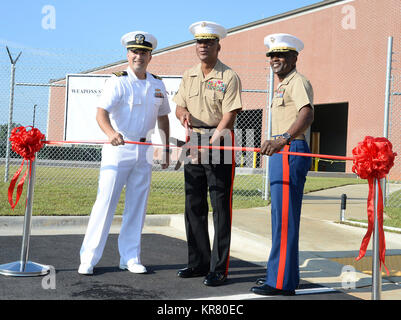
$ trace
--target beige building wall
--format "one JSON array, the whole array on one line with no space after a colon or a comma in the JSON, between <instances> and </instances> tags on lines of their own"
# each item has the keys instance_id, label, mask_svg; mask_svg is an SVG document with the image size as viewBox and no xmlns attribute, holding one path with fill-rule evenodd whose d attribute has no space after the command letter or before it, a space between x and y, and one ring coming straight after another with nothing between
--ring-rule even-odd
<instances>
[{"instance_id":1,"label":"beige building wall","mask_svg":"<svg viewBox=\"0 0 401 320\"><path fill-rule=\"evenodd\" d=\"M269 73L268 59L265 55L266 49L263 43L264 36L273 33L292 33L304 41L305 48L299 55L297 69L311 81L314 89L315 105L327 104L348 103L348 122L346 155L352 155L352 149L367 136L383 136L387 43L387 37L395 36L393 51L401 54L400 32L401 28L401 0L356 0L354 1L327 1L298 10L231 29L227 37L221 41L222 49L220 55L221 61L234 69L241 78L243 89L267 90ZM194 44L190 41L173 47L155 51L148 71L160 75L181 75L187 69L197 63ZM245 93L243 97L245 109L265 108L267 97L265 93L257 96ZM123 63L100 71L106 73L125 69L127 65ZM64 106L53 105L50 99L50 116L63 111ZM393 178L400 179L401 165L398 160L392 171ZM49 126L49 139L59 137L60 132L53 128ZM401 155L401 139L393 139L394 149ZM400 129L401 114L398 114L392 129ZM352 172L352 163L347 161L346 172ZM57 95L65 94L59 89L53 89ZM398 89L401 79L393 90Z\"/></svg>"}]
</instances>

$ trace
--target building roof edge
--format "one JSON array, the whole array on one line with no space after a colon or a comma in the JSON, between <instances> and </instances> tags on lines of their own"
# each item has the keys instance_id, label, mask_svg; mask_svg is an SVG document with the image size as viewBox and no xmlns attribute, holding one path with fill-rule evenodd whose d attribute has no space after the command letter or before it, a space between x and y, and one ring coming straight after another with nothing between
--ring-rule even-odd
<instances>
[{"instance_id":1,"label":"building roof edge","mask_svg":"<svg viewBox=\"0 0 401 320\"><path fill-rule=\"evenodd\" d=\"M235 27L231 28L227 30L228 36L233 33L244 31L247 29L256 27L277 20L290 17L298 14L303 13L320 8L334 4L342 2L348 2L351 0L321 0L323 1L306 6L279 14L266 18L265 18ZM196 40L191 40L183 42L160 49L154 51L152 55L154 56L168 52L188 46L194 44ZM99 67L91 69L81 72L83 74L90 73L102 70L109 68L115 67L121 64L127 63L127 60L123 60L112 63ZM52 80L49 82L55 82L60 81L66 78L60 78L62 79Z\"/></svg>"}]
</instances>

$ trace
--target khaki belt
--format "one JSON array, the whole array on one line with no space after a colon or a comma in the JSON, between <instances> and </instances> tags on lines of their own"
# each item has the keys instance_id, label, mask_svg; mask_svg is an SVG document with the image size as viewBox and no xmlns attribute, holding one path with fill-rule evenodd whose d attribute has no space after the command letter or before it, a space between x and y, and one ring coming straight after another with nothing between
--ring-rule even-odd
<instances>
[{"instance_id":1,"label":"khaki belt","mask_svg":"<svg viewBox=\"0 0 401 320\"><path fill-rule=\"evenodd\" d=\"M194 132L201 134L209 133L214 132L211 130L215 130L217 127L208 126L200 127L193 127L195 126L192 127Z\"/></svg>"}]
</instances>

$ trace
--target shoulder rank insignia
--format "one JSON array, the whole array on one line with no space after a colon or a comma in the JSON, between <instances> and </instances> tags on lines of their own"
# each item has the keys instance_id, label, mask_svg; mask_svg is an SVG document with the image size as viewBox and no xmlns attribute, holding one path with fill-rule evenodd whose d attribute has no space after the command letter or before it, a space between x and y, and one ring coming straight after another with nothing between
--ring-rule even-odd
<instances>
[{"instance_id":1,"label":"shoulder rank insignia","mask_svg":"<svg viewBox=\"0 0 401 320\"><path fill-rule=\"evenodd\" d=\"M154 74L151 75L156 79L161 80L162 80L162 78Z\"/></svg>"},{"instance_id":2,"label":"shoulder rank insignia","mask_svg":"<svg viewBox=\"0 0 401 320\"><path fill-rule=\"evenodd\" d=\"M126 76L128 74L127 71L117 71L119 72L114 72L112 73L118 77L122 76Z\"/></svg>"}]
</instances>

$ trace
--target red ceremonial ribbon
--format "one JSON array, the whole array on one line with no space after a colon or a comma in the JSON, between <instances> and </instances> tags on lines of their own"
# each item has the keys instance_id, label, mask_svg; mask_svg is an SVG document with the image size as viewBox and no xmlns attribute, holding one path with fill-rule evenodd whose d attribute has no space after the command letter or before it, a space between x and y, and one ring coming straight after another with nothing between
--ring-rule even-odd
<instances>
[{"instance_id":1,"label":"red ceremonial ribbon","mask_svg":"<svg viewBox=\"0 0 401 320\"><path fill-rule=\"evenodd\" d=\"M366 136L363 142L358 143L357 147L354 148L352 152L354 156L354 163L352 169L353 172L363 179L367 179L369 184L369 191L367 204L368 222L368 229L362 241L359 254L356 260L360 260L365 255L370 238L373 230L374 222L374 200L376 180L378 181L377 215L379 238L379 247L380 269L382 264L383 264L388 275L390 274L385 264L385 240L383 226L383 196L379 180L385 177L394 164L394 159L397 154L392 152L392 145L390 141L385 138L374 138L370 136Z\"/></svg>"},{"instance_id":2,"label":"red ceremonial ribbon","mask_svg":"<svg viewBox=\"0 0 401 320\"><path fill-rule=\"evenodd\" d=\"M24 127L23 126L12 129L10 138L12 149L13 151L23 157L23 160L20 167L14 175L11 180L10 185L8 191L8 199L12 209L14 209L18 202L23 190L23 186L28 172L29 170L29 180L31 177L32 163L35 159L35 153L39 151L43 147L44 141L42 141L45 137L39 130L30 126ZM16 200L13 204L13 196L15 185L23 169L25 160L29 161L28 162L28 167L17 186ZM28 128L32 128L28 131L26 129Z\"/></svg>"},{"instance_id":3,"label":"red ceremonial ribbon","mask_svg":"<svg viewBox=\"0 0 401 320\"><path fill-rule=\"evenodd\" d=\"M384 178L394 164L394 159L397 154L392 152L392 145L390 141L385 138L375 138L368 136L352 150L353 157L338 156L284 151L278 152L284 155L290 155L342 160L353 160L353 164L352 171L357 174L360 178L368 180L369 186L368 203L367 207L368 215L368 230L362 241L359 256L355 259L359 260L364 256L373 230L374 222L374 207L375 181ZM35 158L35 153L39 151L45 144L53 145L70 144L106 144L110 141L44 141L45 136L36 128L30 127L32 130L26 131L28 127L15 127L11 133L12 150L22 156L24 160L12 179L8 191L8 197L10 205L14 209L20 197L27 172L25 172L17 188L17 195L15 205L12 200L12 197L16 182L22 171L25 159L29 161L29 177L31 177L32 162ZM380 265L384 265L388 274L388 270L384 263L385 261L385 241L383 227L383 197L380 183L378 183L379 189L377 203L377 208L379 237ZM260 152L260 148L228 146L189 146L186 144L183 148L198 148L240 151ZM178 147L173 145L155 144L147 142L125 141L127 144L150 145L162 147ZM189 139L189 130L186 124L186 143Z\"/></svg>"},{"instance_id":4,"label":"red ceremonial ribbon","mask_svg":"<svg viewBox=\"0 0 401 320\"><path fill-rule=\"evenodd\" d=\"M250 152L260 152L261 148L248 147L228 146L205 146L201 145L195 146L191 146L187 145L183 146L168 145L151 143L151 142L125 141L123 142L127 144L147 145L151 145L157 147L182 148L212 149L223 150L241 151ZM354 158L352 157L341 156L320 154L306 153L295 152L285 151L281 151L277 153L299 156L314 157L337 160L354 160ZM110 142L105 140L89 141L85 140L77 141L79 140L67 141L57 141L43 141L44 144L52 145L73 144L110 144ZM190 141L188 140L189 136L187 134L186 140Z\"/></svg>"}]
</instances>

